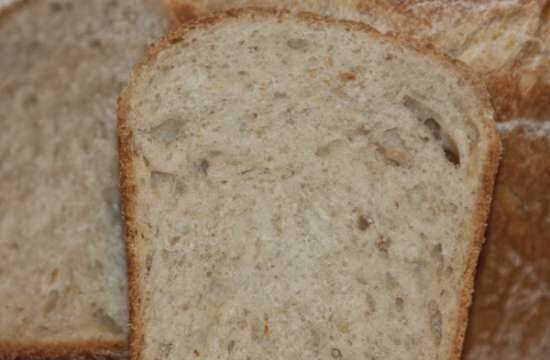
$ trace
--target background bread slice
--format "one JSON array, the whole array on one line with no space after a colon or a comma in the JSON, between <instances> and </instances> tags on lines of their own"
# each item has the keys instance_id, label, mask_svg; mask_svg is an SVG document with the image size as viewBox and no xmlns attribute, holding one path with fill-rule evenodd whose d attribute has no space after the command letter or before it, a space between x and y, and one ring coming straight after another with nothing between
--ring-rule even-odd
<instances>
[{"instance_id":1,"label":"background bread slice","mask_svg":"<svg viewBox=\"0 0 550 360\"><path fill-rule=\"evenodd\" d=\"M19 1L4 10L0 18L0 157L0 305L0 359L62 356L83 357L115 356L126 352L128 314L125 262L119 215L118 172L116 149L116 98L129 73L133 63L153 39L162 35L166 28L166 15L159 1L139 0L126 1L108 0L79 1L57 0Z\"/></svg>"},{"instance_id":2,"label":"background bread slice","mask_svg":"<svg viewBox=\"0 0 550 360\"><path fill-rule=\"evenodd\" d=\"M465 345L465 359L500 359L504 360L521 359L537 360L546 358L550 352L550 304L548 287L550 276L550 225L547 220L550 209L550 122L523 120L498 124L505 150L503 154L495 191L486 244L482 253L476 286L476 294L472 309L470 323Z\"/></svg>"},{"instance_id":3,"label":"background bread slice","mask_svg":"<svg viewBox=\"0 0 550 360\"><path fill-rule=\"evenodd\" d=\"M131 355L135 359L190 357L263 356L278 358L351 357L455 359L459 357L471 287L500 148L486 95L468 72L428 52L425 56L390 38L383 38L362 24L330 21L307 14L293 15L256 10L240 10L196 22L158 44L134 74L119 103L122 181L129 256L132 321Z\"/></svg>"}]
</instances>

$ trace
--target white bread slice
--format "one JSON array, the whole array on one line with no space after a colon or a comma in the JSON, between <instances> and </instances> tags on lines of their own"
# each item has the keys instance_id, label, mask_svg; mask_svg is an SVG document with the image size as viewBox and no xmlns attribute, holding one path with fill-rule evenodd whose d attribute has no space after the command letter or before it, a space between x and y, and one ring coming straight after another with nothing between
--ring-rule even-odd
<instances>
[{"instance_id":1,"label":"white bread slice","mask_svg":"<svg viewBox=\"0 0 550 360\"><path fill-rule=\"evenodd\" d=\"M137 69L119 101L119 128L122 189L129 255L131 323L130 351L133 359L220 358L312 359L316 358L459 359L476 262L481 243L500 149L486 92L463 66L376 32L359 23L333 21L312 15L244 9L228 12L190 24L159 43Z\"/></svg>"},{"instance_id":2,"label":"white bread slice","mask_svg":"<svg viewBox=\"0 0 550 360\"><path fill-rule=\"evenodd\" d=\"M550 63L550 1L524 0L520 1L478 0L442 1L408 0L404 1L378 0L173 0L172 4L180 19L184 20L214 11L244 6L282 7L291 10L306 10L337 17L362 21L382 32L405 35L431 44L436 49L467 64L484 78L489 90L503 140L504 154L495 186L495 194L485 247L480 260L474 296L463 354L465 360L545 359L550 353L550 303L544 295L546 279L550 279L550 268L546 244L549 237L547 214L550 204L550 163L544 159L550 158L548 126L550 117ZM526 278L530 281L517 281Z\"/></svg>"},{"instance_id":3,"label":"white bread slice","mask_svg":"<svg viewBox=\"0 0 550 360\"><path fill-rule=\"evenodd\" d=\"M125 258L119 211L118 172L116 144L116 99L134 63L153 40L164 34L167 27L165 9L155 0L95 0L91 1L42 0L18 2L2 11L0 19L0 180L0 359L70 356L114 356L126 352L128 314Z\"/></svg>"},{"instance_id":4,"label":"white bread slice","mask_svg":"<svg viewBox=\"0 0 550 360\"><path fill-rule=\"evenodd\" d=\"M550 78L546 76L550 71L550 2L535 0L504 1L496 0L460 0L456 1L438 0L406 0L402 1L388 0L171 0L176 13L183 20L217 11L246 6L286 8L295 11L308 11L339 18L364 22L381 32L403 35L428 43L439 51L464 62L482 75L487 84L498 120L508 120L516 118L542 118L550 113Z\"/></svg>"}]
</instances>

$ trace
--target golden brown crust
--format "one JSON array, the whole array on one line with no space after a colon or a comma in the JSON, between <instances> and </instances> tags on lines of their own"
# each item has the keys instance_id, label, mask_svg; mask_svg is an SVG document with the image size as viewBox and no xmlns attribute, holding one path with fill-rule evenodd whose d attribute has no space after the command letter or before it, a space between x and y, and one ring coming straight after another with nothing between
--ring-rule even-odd
<instances>
[{"instance_id":1,"label":"golden brown crust","mask_svg":"<svg viewBox=\"0 0 550 360\"><path fill-rule=\"evenodd\" d=\"M177 0L169 0L168 4L170 9L171 15L171 21L172 27L176 27L181 24L187 22L191 21L199 16L199 12L193 4L188 3Z\"/></svg>"},{"instance_id":2,"label":"golden brown crust","mask_svg":"<svg viewBox=\"0 0 550 360\"><path fill-rule=\"evenodd\" d=\"M69 358L74 359L121 359L126 356L127 346L126 342L102 341L86 341L78 342L44 342L22 343L11 342L5 343L0 343L0 360L31 359L41 360L44 359L65 359Z\"/></svg>"},{"instance_id":3,"label":"golden brown crust","mask_svg":"<svg viewBox=\"0 0 550 360\"><path fill-rule=\"evenodd\" d=\"M3 21L8 18L8 17L26 4L29 3L29 0L15 0L9 4L0 8L0 25L1 27Z\"/></svg>"},{"instance_id":4,"label":"golden brown crust","mask_svg":"<svg viewBox=\"0 0 550 360\"><path fill-rule=\"evenodd\" d=\"M486 82L494 107L499 110L497 113L497 121L508 121L517 118L526 118L542 120L550 114L550 82L545 82L545 77L550 71L550 59L546 63L531 71L515 72L503 72L486 76Z\"/></svg>"},{"instance_id":5,"label":"golden brown crust","mask_svg":"<svg viewBox=\"0 0 550 360\"><path fill-rule=\"evenodd\" d=\"M138 247L136 243L135 202L136 186L132 161L132 134L128 123L129 103L133 88L140 75L155 59L158 54L172 43L181 41L189 31L228 19L243 16L272 16L281 19L290 15L289 11L257 8L242 8L229 10L193 20L182 25L151 47L147 55L134 69L127 87L122 93L119 102L118 125L120 148L121 185L128 254L130 306L131 317L130 354L132 360L139 360L143 340L142 336L141 301L139 289L139 278ZM459 360L467 324L468 306L470 305L474 274L479 254L484 238L484 231L492 194L494 179L501 153L501 145L493 120L479 113L488 134L488 152L479 187L476 193L479 200L471 222L476 230L467 257L463 288L460 297L460 307L457 317L454 339L450 349L449 360ZM477 97L480 108L492 113L490 99L483 82L462 63L435 52L430 46L404 36L383 35L366 24L352 21L333 19L306 12L301 12L296 15L298 19L305 20L316 24L344 26L350 30L366 32L373 36L395 43L400 46L413 49L435 60L461 76L469 83Z\"/></svg>"},{"instance_id":6,"label":"golden brown crust","mask_svg":"<svg viewBox=\"0 0 550 360\"><path fill-rule=\"evenodd\" d=\"M135 246L136 227L135 220L135 186L134 172L132 168L132 152L131 148L132 140L132 134L127 123L127 115L129 111L128 95L127 94L129 87L124 90L119 98L117 118L118 118L118 138L120 173L120 184L122 205L122 215L124 220L126 243L129 291L130 334L129 337L129 348L131 360L140 358L134 350L140 348L142 336L140 331L142 330L140 313L141 303L141 299L139 295L138 269L139 269L137 250Z\"/></svg>"}]
</instances>

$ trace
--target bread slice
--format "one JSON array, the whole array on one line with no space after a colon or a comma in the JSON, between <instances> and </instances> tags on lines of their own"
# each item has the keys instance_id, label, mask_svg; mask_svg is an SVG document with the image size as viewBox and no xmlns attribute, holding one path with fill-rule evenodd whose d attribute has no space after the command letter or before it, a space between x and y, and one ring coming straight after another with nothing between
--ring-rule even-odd
<instances>
[{"instance_id":1,"label":"bread slice","mask_svg":"<svg viewBox=\"0 0 550 360\"><path fill-rule=\"evenodd\" d=\"M465 68L430 52L379 34L364 24L331 20L304 13L297 14L247 9L228 12L190 24L156 45L134 73L119 102L119 128L123 201L128 243L132 331L130 345L132 359L219 358L254 358L309 359L316 358L459 359L475 267L483 233L500 146L486 92Z\"/></svg>"},{"instance_id":2,"label":"bread slice","mask_svg":"<svg viewBox=\"0 0 550 360\"><path fill-rule=\"evenodd\" d=\"M156 0L96 0L90 1L42 0L38 1L21 1L3 10L0 20L0 166L0 314L0 358L73 356L74 357L125 354L128 329L126 268L119 211L118 168L116 145L116 99L130 72L131 67L152 40L163 35L167 27L165 9Z\"/></svg>"},{"instance_id":3,"label":"bread slice","mask_svg":"<svg viewBox=\"0 0 550 360\"><path fill-rule=\"evenodd\" d=\"M546 76L550 71L550 59L547 55L550 51L550 2L534 0L510 1L488 0L481 3L476 0L444 1L409 0L405 1L383 0L197 0L172 0L174 8L182 20L209 13L236 7L253 6L284 8L295 11L309 11L339 18L364 22L382 32L404 35L429 44L449 56L465 62L482 75L487 84L498 120L509 120L517 118L541 118L550 112L550 79Z\"/></svg>"},{"instance_id":4,"label":"bread slice","mask_svg":"<svg viewBox=\"0 0 550 360\"><path fill-rule=\"evenodd\" d=\"M463 357L467 360L545 359L550 353L550 303L543 294L545 280L550 278L544 247L549 237L545 226L549 206L550 186L547 182L549 168L548 125L550 118L550 74L550 2L533 0L517 1L485 1L481 3L474 0L449 1L331 0L296 1L291 0L173 0L173 8L182 20L225 9L247 5L285 7L291 10L308 10L332 16L363 21L383 32L405 35L430 44L436 49L462 61L481 74L487 84L498 120L503 121L500 133L504 140L504 155L497 180L492 214L488 227L488 238L480 262Z\"/></svg>"},{"instance_id":5,"label":"bread slice","mask_svg":"<svg viewBox=\"0 0 550 360\"><path fill-rule=\"evenodd\" d=\"M550 351L550 303L549 298L550 260L550 248L547 243L550 238L549 216L550 208L550 117L544 122L525 119L497 124L503 142L504 150L495 189L491 215L487 233L487 241L482 252L476 284L476 291L471 313L471 319L465 342L464 360L484 360L492 359L507 360L524 359L535 360L547 358Z\"/></svg>"}]
</instances>

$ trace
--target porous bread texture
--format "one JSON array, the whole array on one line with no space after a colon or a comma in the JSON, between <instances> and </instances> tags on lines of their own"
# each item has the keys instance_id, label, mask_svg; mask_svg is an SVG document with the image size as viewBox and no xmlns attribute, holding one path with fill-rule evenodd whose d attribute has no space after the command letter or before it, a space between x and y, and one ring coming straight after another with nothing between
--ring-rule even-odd
<instances>
[{"instance_id":1,"label":"porous bread texture","mask_svg":"<svg viewBox=\"0 0 550 360\"><path fill-rule=\"evenodd\" d=\"M505 145L501 174L497 179L493 215L490 219L487 243L479 265L473 306L464 354L465 359L544 359L550 351L550 317L547 291L542 280L548 278L545 250L541 250L547 237L545 227L547 223L544 210L550 187L544 175L548 170L548 151L544 145L550 137L549 127L550 101L550 50L550 2L533 0L517 1L401 1L367 0L337 1L327 0L301 1L269 0L265 1L243 0L228 1L208 0L186 1L175 0L176 5L186 3L186 7L173 6L179 12L190 16L224 8L248 5L307 9L333 16L362 20L381 31L411 36L418 40L431 42L435 48L463 61L483 74L496 109L499 126Z\"/></svg>"},{"instance_id":2,"label":"porous bread texture","mask_svg":"<svg viewBox=\"0 0 550 360\"><path fill-rule=\"evenodd\" d=\"M0 246L2 257L0 268L0 358L55 356L66 354L77 357L85 353L93 357L125 350L128 318L126 269L119 208L118 167L116 140L116 99L134 63L153 39L161 36L166 28L164 11L155 0L96 0L92 1L44 0L17 2L0 17L0 125Z\"/></svg>"},{"instance_id":3,"label":"porous bread texture","mask_svg":"<svg viewBox=\"0 0 550 360\"><path fill-rule=\"evenodd\" d=\"M496 183L492 208L487 234L487 241L481 254L476 283L476 291L471 311L470 322L464 349L464 360L512 359L545 360L550 352L550 251L548 241L550 237L550 121L542 122L522 119L517 121L497 124L505 147Z\"/></svg>"},{"instance_id":4,"label":"porous bread texture","mask_svg":"<svg viewBox=\"0 0 550 360\"><path fill-rule=\"evenodd\" d=\"M550 51L550 0L512 0L508 1L490 0L429 1L419 0L396 1L390 0L308 0L304 1L290 0L170 0L182 20L210 12L245 6L275 7L301 11L310 11L325 15L365 22L379 31L413 38L427 43L451 57L465 62L482 75L487 84L498 120L508 120L520 117L543 119L550 111L550 59L547 55Z\"/></svg>"},{"instance_id":5,"label":"porous bread texture","mask_svg":"<svg viewBox=\"0 0 550 360\"><path fill-rule=\"evenodd\" d=\"M210 359L229 357L310 358L459 359L472 283L500 148L485 92L467 71L433 54L423 54L391 38L386 38L359 23L337 22L307 14L294 15L249 9L230 12L192 24L158 44L135 72L118 105L122 180L129 258L132 318L131 355L133 359L170 359L198 356Z\"/></svg>"}]
</instances>

